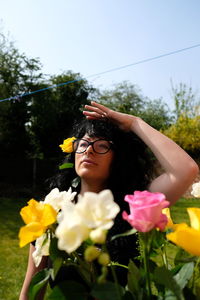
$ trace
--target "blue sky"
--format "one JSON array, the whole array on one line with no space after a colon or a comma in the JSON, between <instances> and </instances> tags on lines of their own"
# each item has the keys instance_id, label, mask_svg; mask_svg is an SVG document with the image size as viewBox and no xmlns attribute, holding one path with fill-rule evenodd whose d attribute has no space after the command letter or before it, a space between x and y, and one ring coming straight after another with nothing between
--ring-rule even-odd
<instances>
[{"instance_id":1,"label":"blue sky","mask_svg":"<svg viewBox=\"0 0 200 300\"><path fill-rule=\"evenodd\" d=\"M9 0L1 1L0 18L4 33L9 32L10 39L15 41L15 46L29 57L39 57L43 67L43 74L59 74L68 70L79 72L84 77L152 57L195 45L200 43L200 0L194 0L101 0L75 0L71 1L65 0ZM113 84L126 80L138 86L142 94L152 99L162 98L171 107L173 106L170 79L176 86L181 82L192 87L199 97L199 89L200 69L199 65L200 55L200 47L187 51L99 76L88 79L93 86L103 89L111 88Z\"/></svg>"}]
</instances>

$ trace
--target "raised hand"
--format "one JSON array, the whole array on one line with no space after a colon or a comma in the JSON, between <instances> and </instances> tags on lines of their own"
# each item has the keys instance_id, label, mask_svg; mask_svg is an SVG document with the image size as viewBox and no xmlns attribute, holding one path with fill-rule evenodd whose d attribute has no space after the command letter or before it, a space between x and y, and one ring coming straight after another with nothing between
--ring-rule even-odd
<instances>
[{"instance_id":1,"label":"raised hand","mask_svg":"<svg viewBox=\"0 0 200 300\"><path fill-rule=\"evenodd\" d=\"M116 124L119 128L125 131L130 131L134 121L135 117L131 115L126 114L114 111L103 105L93 101L92 100L91 105L85 105L85 110L83 112L87 119L96 119L98 120L105 119L105 118Z\"/></svg>"}]
</instances>

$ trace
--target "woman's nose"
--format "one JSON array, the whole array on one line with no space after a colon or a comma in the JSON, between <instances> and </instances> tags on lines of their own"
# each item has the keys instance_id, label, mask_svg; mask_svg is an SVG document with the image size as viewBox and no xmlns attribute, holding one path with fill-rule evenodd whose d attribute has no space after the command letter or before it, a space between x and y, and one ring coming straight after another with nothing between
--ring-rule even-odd
<instances>
[{"instance_id":1,"label":"woman's nose","mask_svg":"<svg viewBox=\"0 0 200 300\"><path fill-rule=\"evenodd\" d=\"M89 145L88 146L86 150L86 152L91 153L95 152L94 151L92 145L91 144Z\"/></svg>"}]
</instances>

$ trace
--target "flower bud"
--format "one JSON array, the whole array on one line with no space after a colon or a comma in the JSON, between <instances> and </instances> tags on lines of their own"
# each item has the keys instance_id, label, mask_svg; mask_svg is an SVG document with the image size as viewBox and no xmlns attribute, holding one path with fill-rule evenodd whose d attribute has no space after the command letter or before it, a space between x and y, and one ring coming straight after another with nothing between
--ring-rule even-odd
<instances>
[{"instance_id":1,"label":"flower bud","mask_svg":"<svg viewBox=\"0 0 200 300\"><path fill-rule=\"evenodd\" d=\"M91 262L97 258L99 256L100 252L98 248L94 246L90 246L87 248L86 249L84 253L84 257L86 261Z\"/></svg>"},{"instance_id":2,"label":"flower bud","mask_svg":"<svg viewBox=\"0 0 200 300\"><path fill-rule=\"evenodd\" d=\"M96 243L100 244L104 244L106 240L106 234L105 230L103 230L99 228L96 229L91 231L90 233L90 237L93 242Z\"/></svg>"},{"instance_id":3,"label":"flower bud","mask_svg":"<svg viewBox=\"0 0 200 300\"><path fill-rule=\"evenodd\" d=\"M104 266L107 266L108 265L110 261L110 257L109 254L104 252L105 253L101 253L98 258L99 265L100 264Z\"/></svg>"}]
</instances>

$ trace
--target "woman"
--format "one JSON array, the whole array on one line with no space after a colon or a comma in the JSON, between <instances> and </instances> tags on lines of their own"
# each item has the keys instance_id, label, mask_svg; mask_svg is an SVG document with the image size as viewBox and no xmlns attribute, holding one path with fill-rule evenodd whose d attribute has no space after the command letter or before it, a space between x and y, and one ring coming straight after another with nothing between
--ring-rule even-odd
<instances>
[{"instance_id":1,"label":"woman","mask_svg":"<svg viewBox=\"0 0 200 300\"><path fill-rule=\"evenodd\" d=\"M88 191L99 192L107 187L113 192L115 201L120 205L121 209L126 208L126 202L122 200L125 194L133 193L134 190L142 190L147 189L151 192L160 192L165 194L166 198L172 204L176 202L192 183L197 175L198 171L198 166L189 155L185 152L174 142L150 126L141 119L131 115L117 112L95 102L91 102L91 105L85 105L86 110L83 113L87 120L75 127L74 135L77 139L74 144L74 151L69 159L75 162L75 170L67 170L65 175L60 174L51 182L51 188L56 186L61 189L68 189L71 181L74 177L78 175L80 179L80 183L77 188L78 193L82 194ZM107 245L112 258L125 264L131 256L133 247L130 252L131 238L120 238L111 243L108 236ZM34 246L30 245L29 259L27 272L20 296L20 300L28 299L27 292L30 281L35 272L44 268L47 262L47 258L45 256L37 269L32 261L32 254L34 250ZM164 172L159 176L152 180L152 157L147 150L147 146L149 148L160 163ZM125 231L128 225L121 218L119 214L109 235Z\"/></svg>"}]
</instances>

